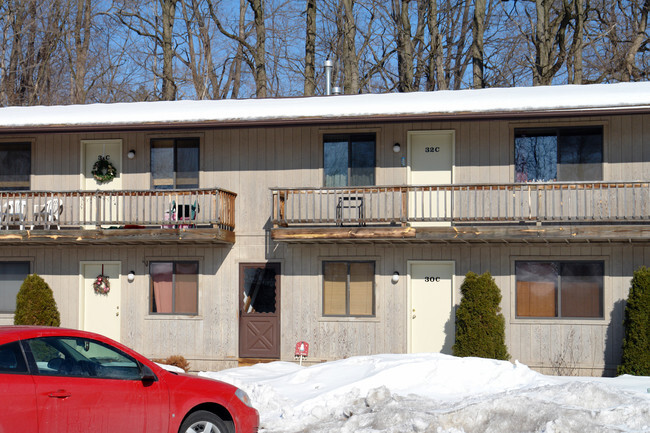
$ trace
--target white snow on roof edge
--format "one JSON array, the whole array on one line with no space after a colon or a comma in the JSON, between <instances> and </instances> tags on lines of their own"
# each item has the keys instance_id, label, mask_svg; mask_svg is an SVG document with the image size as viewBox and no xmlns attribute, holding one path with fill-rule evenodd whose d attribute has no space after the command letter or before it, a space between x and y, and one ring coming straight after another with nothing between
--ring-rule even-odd
<instances>
[{"instance_id":1,"label":"white snow on roof edge","mask_svg":"<svg viewBox=\"0 0 650 433\"><path fill-rule=\"evenodd\" d=\"M486 115L497 113L531 112L642 108L650 110L650 82L629 83L500 88L446 91L304 97L269 99L173 101L55 106L13 107L0 108L0 128L38 127L93 126L180 123L225 122L245 122L283 120L351 118L364 117L387 117L466 114Z\"/></svg>"}]
</instances>

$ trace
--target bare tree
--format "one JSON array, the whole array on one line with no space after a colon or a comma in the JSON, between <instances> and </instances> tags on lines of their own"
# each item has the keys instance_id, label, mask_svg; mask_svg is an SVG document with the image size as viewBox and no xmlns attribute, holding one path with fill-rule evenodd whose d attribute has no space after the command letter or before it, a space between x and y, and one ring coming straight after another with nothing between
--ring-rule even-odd
<instances>
[{"instance_id":1,"label":"bare tree","mask_svg":"<svg viewBox=\"0 0 650 433\"><path fill-rule=\"evenodd\" d=\"M3 51L8 56L3 56L2 95L3 103L9 105L18 105L51 104L61 102L61 89L66 87L62 82L61 65L56 64L59 60L56 54L60 48L62 39L62 31L66 17L61 0L54 0L43 4L35 0L8 0L1 5L6 21L3 30Z\"/></svg>"},{"instance_id":2,"label":"bare tree","mask_svg":"<svg viewBox=\"0 0 650 433\"><path fill-rule=\"evenodd\" d=\"M556 8L553 0L535 0L536 17L532 18L535 24L535 31L533 43L535 50L534 78L533 85L551 85L553 78L562 66L566 58L566 31L571 17L568 0L563 0L561 7Z\"/></svg>"},{"instance_id":3,"label":"bare tree","mask_svg":"<svg viewBox=\"0 0 650 433\"><path fill-rule=\"evenodd\" d=\"M75 16L74 25L70 30L70 36L73 41L73 48L67 52L70 58L71 102L75 104L82 104L86 102L86 97L88 89L86 82L87 69L89 56L91 35L92 13L92 4L91 0L76 0L74 10Z\"/></svg>"},{"instance_id":4,"label":"bare tree","mask_svg":"<svg viewBox=\"0 0 650 433\"><path fill-rule=\"evenodd\" d=\"M317 13L317 4L316 0L306 0L306 26L305 49L305 68L304 91L304 96L312 96L315 94L316 84L315 78L316 38L316 33L317 25L316 21Z\"/></svg>"},{"instance_id":5,"label":"bare tree","mask_svg":"<svg viewBox=\"0 0 650 433\"><path fill-rule=\"evenodd\" d=\"M349 94L354 94L359 93L359 60L356 47L356 25L354 15L354 10L355 0L340 0L338 11L338 26L340 37L342 63L343 65L343 83L344 93Z\"/></svg>"},{"instance_id":6,"label":"bare tree","mask_svg":"<svg viewBox=\"0 0 650 433\"><path fill-rule=\"evenodd\" d=\"M176 99L177 86L174 74L174 60L176 56L173 39L174 35L173 30L176 14L176 8L178 0L155 0L151 3L142 4L133 0L122 0L117 6L116 18L131 31L153 43L154 47L154 57L158 55L157 50L160 46L162 53L162 71L159 71L155 62L152 71L156 77L161 79L162 85L160 100L172 100ZM153 9L153 13L149 15L143 12L148 7Z\"/></svg>"},{"instance_id":7,"label":"bare tree","mask_svg":"<svg viewBox=\"0 0 650 433\"><path fill-rule=\"evenodd\" d=\"M397 55L398 81L397 87L400 92L409 92L418 90L419 86L419 82L423 74L424 45L424 34L426 26L426 13L427 3L421 0L417 2L417 22L414 35L412 35L412 29L409 5L412 0L392 0L392 6L391 15L395 27L397 48L396 46Z\"/></svg>"},{"instance_id":8,"label":"bare tree","mask_svg":"<svg viewBox=\"0 0 650 433\"><path fill-rule=\"evenodd\" d=\"M449 82L445 73L444 64L443 42L440 32L438 17L438 4L437 0L428 0L428 25L429 35L431 42L431 53L429 57L428 78L427 90L433 90L437 88L441 90L448 89Z\"/></svg>"},{"instance_id":9,"label":"bare tree","mask_svg":"<svg viewBox=\"0 0 650 433\"><path fill-rule=\"evenodd\" d=\"M472 27L473 33L472 52L473 74L473 88L481 88L485 87L484 74L484 38L486 15L486 0L474 0L474 6L473 23Z\"/></svg>"},{"instance_id":10,"label":"bare tree","mask_svg":"<svg viewBox=\"0 0 650 433\"><path fill-rule=\"evenodd\" d=\"M645 0L642 4L638 5L634 8L634 14L630 17L639 17L633 21L631 38L624 56L623 63L621 70L621 81L637 80L645 75L645 71L640 70L637 66L636 57L643 45L647 44L648 38L647 32L648 18L648 14L650 7L650 0Z\"/></svg>"},{"instance_id":11,"label":"bare tree","mask_svg":"<svg viewBox=\"0 0 650 433\"><path fill-rule=\"evenodd\" d=\"M221 33L232 40L238 42L251 58L245 59L254 74L256 90L256 96L264 99L267 95L266 52L266 33L264 19L265 17L264 4L263 0L247 0L248 4L254 16L253 24L254 30L256 36L254 45L248 42L246 36L242 32L241 24L239 34L235 34L226 29L218 15L215 7L211 0L207 0L211 16Z\"/></svg>"}]
</instances>

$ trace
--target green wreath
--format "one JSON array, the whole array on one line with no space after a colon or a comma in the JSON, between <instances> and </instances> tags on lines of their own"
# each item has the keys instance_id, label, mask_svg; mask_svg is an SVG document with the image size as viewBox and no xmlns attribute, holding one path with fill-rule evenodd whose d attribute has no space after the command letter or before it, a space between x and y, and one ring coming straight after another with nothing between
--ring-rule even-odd
<instances>
[{"instance_id":1,"label":"green wreath","mask_svg":"<svg viewBox=\"0 0 650 433\"><path fill-rule=\"evenodd\" d=\"M110 182L115 178L116 174L116 170L112 163L109 160L109 155L103 156L99 154L98 160L94 164L91 172L95 180L96 180L100 183Z\"/></svg>"}]
</instances>

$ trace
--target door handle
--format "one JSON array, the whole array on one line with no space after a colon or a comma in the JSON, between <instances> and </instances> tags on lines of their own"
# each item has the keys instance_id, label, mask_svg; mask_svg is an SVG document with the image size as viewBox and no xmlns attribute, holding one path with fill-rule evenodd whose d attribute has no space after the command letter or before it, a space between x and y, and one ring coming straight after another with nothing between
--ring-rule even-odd
<instances>
[{"instance_id":1,"label":"door handle","mask_svg":"<svg viewBox=\"0 0 650 433\"><path fill-rule=\"evenodd\" d=\"M71 393L65 390L58 390L56 391L55 391L48 393L48 397L55 398L59 398L63 399L67 398L71 396Z\"/></svg>"}]
</instances>

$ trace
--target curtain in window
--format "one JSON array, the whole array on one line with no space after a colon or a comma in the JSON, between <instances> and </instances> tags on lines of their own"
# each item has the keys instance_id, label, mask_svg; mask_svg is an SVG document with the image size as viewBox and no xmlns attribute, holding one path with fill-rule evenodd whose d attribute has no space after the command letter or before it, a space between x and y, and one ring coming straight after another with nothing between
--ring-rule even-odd
<instances>
[{"instance_id":1,"label":"curtain in window","mask_svg":"<svg viewBox=\"0 0 650 433\"><path fill-rule=\"evenodd\" d=\"M561 313L562 317L581 317L586 318L603 316L602 302L603 280L603 275L604 271L602 263L584 262L578 262L574 263L563 263L561 269Z\"/></svg>"},{"instance_id":2,"label":"curtain in window","mask_svg":"<svg viewBox=\"0 0 650 433\"><path fill-rule=\"evenodd\" d=\"M324 281L323 294L323 315L346 315L346 297L347 275L347 264L338 262L329 262L324 264L324 273L323 277Z\"/></svg>"},{"instance_id":3,"label":"curtain in window","mask_svg":"<svg viewBox=\"0 0 650 433\"><path fill-rule=\"evenodd\" d=\"M373 291L374 263L350 263L350 315L355 316L369 316L373 315Z\"/></svg>"},{"instance_id":4,"label":"curtain in window","mask_svg":"<svg viewBox=\"0 0 650 433\"><path fill-rule=\"evenodd\" d=\"M517 262L516 266L517 284L516 283L517 316L528 317L556 317L557 313L557 293L558 267L552 263L534 262Z\"/></svg>"},{"instance_id":5,"label":"curtain in window","mask_svg":"<svg viewBox=\"0 0 650 433\"><path fill-rule=\"evenodd\" d=\"M175 299L175 313L196 314L198 310L198 263L176 263Z\"/></svg>"},{"instance_id":6,"label":"curtain in window","mask_svg":"<svg viewBox=\"0 0 650 433\"><path fill-rule=\"evenodd\" d=\"M516 313L518 317L551 317L574 318L598 318L603 317L603 286L604 266L602 262L516 262Z\"/></svg>"},{"instance_id":7,"label":"curtain in window","mask_svg":"<svg viewBox=\"0 0 650 433\"><path fill-rule=\"evenodd\" d=\"M150 274L152 282L152 301L151 312L156 313L173 313L173 263L163 263L157 262L150 264Z\"/></svg>"}]
</instances>

